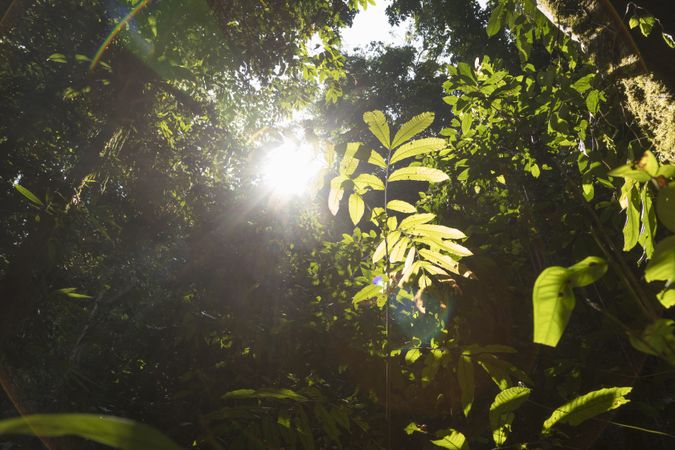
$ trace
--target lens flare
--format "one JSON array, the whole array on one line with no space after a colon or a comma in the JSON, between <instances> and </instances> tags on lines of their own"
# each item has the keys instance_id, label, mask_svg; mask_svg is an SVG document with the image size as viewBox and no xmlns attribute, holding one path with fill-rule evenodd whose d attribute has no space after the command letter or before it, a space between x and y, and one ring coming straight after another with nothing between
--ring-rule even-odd
<instances>
[{"instance_id":1,"label":"lens flare","mask_svg":"<svg viewBox=\"0 0 675 450\"><path fill-rule=\"evenodd\" d=\"M275 194L282 197L288 197L299 196L305 193L314 181L318 173L324 166L322 160L310 146L286 141L281 146L274 149L267 156L262 171L263 180L267 187Z\"/></svg>"}]
</instances>

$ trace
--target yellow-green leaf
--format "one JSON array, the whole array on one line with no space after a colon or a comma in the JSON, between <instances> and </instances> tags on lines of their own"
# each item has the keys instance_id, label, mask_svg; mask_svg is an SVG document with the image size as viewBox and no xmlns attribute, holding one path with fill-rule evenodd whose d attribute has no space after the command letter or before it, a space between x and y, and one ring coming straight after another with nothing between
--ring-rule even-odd
<instances>
[{"instance_id":1,"label":"yellow-green leaf","mask_svg":"<svg viewBox=\"0 0 675 450\"><path fill-rule=\"evenodd\" d=\"M404 213L415 213L417 209L413 205L407 202L400 200L392 200L387 203L386 207L387 209Z\"/></svg>"},{"instance_id":2,"label":"yellow-green leaf","mask_svg":"<svg viewBox=\"0 0 675 450\"><path fill-rule=\"evenodd\" d=\"M332 179L330 185L330 189L328 201L328 205L330 212L334 215L336 215L339 209L339 203L343 196L344 192L343 182L347 179L345 176L340 175Z\"/></svg>"},{"instance_id":3,"label":"yellow-green leaf","mask_svg":"<svg viewBox=\"0 0 675 450\"><path fill-rule=\"evenodd\" d=\"M612 387L593 391L576 398L556 409L550 417L543 423L543 431L545 433L558 422L566 423L575 426L591 418L617 408L622 405L630 402L630 400L624 397L632 391L632 387Z\"/></svg>"},{"instance_id":4,"label":"yellow-green leaf","mask_svg":"<svg viewBox=\"0 0 675 450\"><path fill-rule=\"evenodd\" d=\"M384 190L384 183L376 176L372 174L364 173L358 176L354 179L354 183L356 187L360 189L365 189L367 186L376 190Z\"/></svg>"},{"instance_id":5,"label":"yellow-green leaf","mask_svg":"<svg viewBox=\"0 0 675 450\"><path fill-rule=\"evenodd\" d=\"M433 263L453 273L460 274L458 269L459 263L450 257L434 251L426 249L420 249L419 254L428 261Z\"/></svg>"},{"instance_id":6,"label":"yellow-green leaf","mask_svg":"<svg viewBox=\"0 0 675 450\"><path fill-rule=\"evenodd\" d=\"M658 218L666 228L675 233L675 180L659 190L656 203L656 210Z\"/></svg>"},{"instance_id":7,"label":"yellow-green leaf","mask_svg":"<svg viewBox=\"0 0 675 450\"><path fill-rule=\"evenodd\" d=\"M424 181L432 183L437 182L441 182L449 179L448 175L442 171L434 168L415 166L417 167L404 167L393 172L389 177L389 182L410 180L417 181Z\"/></svg>"},{"instance_id":8,"label":"yellow-green leaf","mask_svg":"<svg viewBox=\"0 0 675 450\"><path fill-rule=\"evenodd\" d=\"M392 156L390 162L392 164L405 159L419 155L434 152L443 149L447 143L444 139L436 138L425 138L410 142L400 147Z\"/></svg>"},{"instance_id":9,"label":"yellow-green leaf","mask_svg":"<svg viewBox=\"0 0 675 450\"><path fill-rule=\"evenodd\" d=\"M464 415L468 417L472 407L474 399L475 384L474 375L474 367L470 357L461 354L458 359L457 374L460 391L460 397Z\"/></svg>"},{"instance_id":10,"label":"yellow-green leaf","mask_svg":"<svg viewBox=\"0 0 675 450\"><path fill-rule=\"evenodd\" d=\"M406 251L410 242L408 238L404 236L394 245L390 254L390 261L394 263L397 262L403 261L405 257Z\"/></svg>"},{"instance_id":11,"label":"yellow-green leaf","mask_svg":"<svg viewBox=\"0 0 675 450\"><path fill-rule=\"evenodd\" d=\"M434 219L436 215L432 213L422 213L420 214L415 214L407 217L402 220L399 227L402 230L407 230L412 227L418 225L427 223Z\"/></svg>"},{"instance_id":12,"label":"yellow-green leaf","mask_svg":"<svg viewBox=\"0 0 675 450\"><path fill-rule=\"evenodd\" d=\"M43 202L34 194L28 189L24 187L19 184L14 184L15 189L25 197L33 203L40 206L44 206Z\"/></svg>"},{"instance_id":13,"label":"yellow-green leaf","mask_svg":"<svg viewBox=\"0 0 675 450\"><path fill-rule=\"evenodd\" d=\"M565 267L554 266L545 269L538 277L534 285L533 294L534 342L555 347L560 339L568 322L575 305L575 298L569 281L570 273Z\"/></svg>"},{"instance_id":14,"label":"yellow-green leaf","mask_svg":"<svg viewBox=\"0 0 675 450\"><path fill-rule=\"evenodd\" d=\"M39 414L4 420L0 421L0 435L17 434L49 437L76 436L87 439L112 447L125 450L180 450L180 447L163 434L152 427L127 419L96 414Z\"/></svg>"},{"instance_id":15,"label":"yellow-green leaf","mask_svg":"<svg viewBox=\"0 0 675 450\"><path fill-rule=\"evenodd\" d=\"M455 430L451 430L450 434L438 440L432 440L431 443L438 447L453 450L470 450L467 442L465 436L461 433Z\"/></svg>"},{"instance_id":16,"label":"yellow-green leaf","mask_svg":"<svg viewBox=\"0 0 675 450\"><path fill-rule=\"evenodd\" d=\"M489 420L495 443L497 446L501 446L505 443L511 428L514 417L513 411L520 407L530 396L531 390L524 387L513 387L502 391L496 396L494 401L490 407L489 416Z\"/></svg>"},{"instance_id":17,"label":"yellow-green leaf","mask_svg":"<svg viewBox=\"0 0 675 450\"><path fill-rule=\"evenodd\" d=\"M352 143L348 143L346 147L345 153L339 167L339 174L341 175L348 176L352 175L358 166L359 162L355 157L355 155L359 148L362 143L356 142Z\"/></svg>"},{"instance_id":18,"label":"yellow-green leaf","mask_svg":"<svg viewBox=\"0 0 675 450\"><path fill-rule=\"evenodd\" d=\"M378 110L377 110L364 113L363 118L364 122L366 123L373 134L382 144L385 148L389 149L391 148L390 135L390 130L383 112Z\"/></svg>"},{"instance_id":19,"label":"yellow-green leaf","mask_svg":"<svg viewBox=\"0 0 675 450\"><path fill-rule=\"evenodd\" d=\"M667 285L675 280L675 235L662 239L655 247L654 253L645 270L645 278L647 282L651 282L661 280L666 281Z\"/></svg>"},{"instance_id":20,"label":"yellow-green leaf","mask_svg":"<svg viewBox=\"0 0 675 450\"><path fill-rule=\"evenodd\" d=\"M375 284L369 284L357 292L354 296L352 300L353 305L356 305L361 302L367 300L371 298L377 297L383 293L383 287Z\"/></svg>"},{"instance_id":21,"label":"yellow-green leaf","mask_svg":"<svg viewBox=\"0 0 675 450\"><path fill-rule=\"evenodd\" d=\"M372 149L369 158L367 162L374 165L382 168L386 168L388 166L387 165L384 159L380 154L380 153Z\"/></svg>"},{"instance_id":22,"label":"yellow-green leaf","mask_svg":"<svg viewBox=\"0 0 675 450\"><path fill-rule=\"evenodd\" d=\"M424 224L417 224L412 226L409 232L410 234L427 236L432 237L437 237L443 239L462 239L467 236L459 230L442 225Z\"/></svg>"},{"instance_id":23,"label":"yellow-green leaf","mask_svg":"<svg viewBox=\"0 0 675 450\"><path fill-rule=\"evenodd\" d=\"M361 196L354 193L350 195L348 204L350 217L354 225L357 225L361 219L364 213L365 209L365 205L363 200Z\"/></svg>"},{"instance_id":24,"label":"yellow-green leaf","mask_svg":"<svg viewBox=\"0 0 675 450\"><path fill-rule=\"evenodd\" d=\"M403 124L397 132L392 143L392 148L396 148L416 135L422 132L432 124L434 119L434 112L425 112L414 117L407 122Z\"/></svg>"}]
</instances>

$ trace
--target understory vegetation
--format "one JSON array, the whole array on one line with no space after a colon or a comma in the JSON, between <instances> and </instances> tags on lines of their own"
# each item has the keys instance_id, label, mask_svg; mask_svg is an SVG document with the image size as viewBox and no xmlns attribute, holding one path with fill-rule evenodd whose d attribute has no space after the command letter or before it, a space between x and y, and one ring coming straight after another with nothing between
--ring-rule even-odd
<instances>
[{"instance_id":1,"label":"understory vegetation","mask_svg":"<svg viewBox=\"0 0 675 450\"><path fill-rule=\"evenodd\" d=\"M344 52L340 35L375 2L368 0L0 0L0 449L330 449L666 449L675 447L675 120L672 12L658 2L546 0L401 0L386 2L390 24L411 24L408 41L397 46L375 42L360 51Z\"/></svg>"}]
</instances>

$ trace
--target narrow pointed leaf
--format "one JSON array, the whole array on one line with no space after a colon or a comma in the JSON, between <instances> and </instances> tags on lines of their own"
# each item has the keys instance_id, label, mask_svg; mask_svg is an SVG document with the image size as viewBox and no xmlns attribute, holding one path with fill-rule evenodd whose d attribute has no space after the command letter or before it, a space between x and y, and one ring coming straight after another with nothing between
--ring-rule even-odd
<instances>
[{"instance_id":1,"label":"narrow pointed leaf","mask_svg":"<svg viewBox=\"0 0 675 450\"><path fill-rule=\"evenodd\" d=\"M391 148L390 135L390 130L383 112L378 110L364 113L363 118L364 122L366 123L373 134L382 144L385 148L389 149Z\"/></svg>"},{"instance_id":2,"label":"narrow pointed leaf","mask_svg":"<svg viewBox=\"0 0 675 450\"><path fill-rule=\"evenodd\" d=\"M355 157L356 154L361 144L360 142L354 142L352 143L348 143L346 147L345 153L339 167L339 174L341 175L348 176L352 175L358 166L359 162Z\"/></svg>"},{"instance_id":3,"label":"narrow pointed leaf","mask_svg":"<svg viewBox=\"0 0 675 450\"><path fill-rule=\"evenodd\" d=\"M415 181L424 181L432 183L445 181L449 179L448 175L442 171L437 169L426 167L414 166L416 167L404 167L393 172L389 177L389 182L410 180Z\"/></svg>"},{"instance_id":4,"label":"narrow pointed leaf","mask_svg":"<svg viewBox=\"0 0 675 450\"><path fill-rule=\"evenodd\" d=\"M380 295L382 294L383 290L381 286L373 284L369 284L357 292L354 296L352 300L353 305L356 305L361 302Z\"/></svg>"},{"instance_id":5,"label":"narrow pointed leaf","mask_svg":"<svg viewBox=\"0 0 675 450\"><path fill-rule=\"evenodd\" d=\"M408 158L441 150L445 147L446 143L445 139L435 138L424 138L426 139L421 139L410 142L400 147L392 156L390 162L392 164Z\"/></svg>"},{"instance_id":6,"label":"narrow pointed leaf","mask_svg":"<svg viewBox=\"0 0 675 450\"><path fill-rule=\"evenodd\" d=\"M119 417L88 414L38 414L0 421L0 435L13 434L32 435L46 437L76 436L94 441L115 448L126 450L180 450L180 447L163 434L150 426Z\"/></svg>"},{"instance_id":7,"label":"narrow pointed leaf","mask_svg":"<svg viewBox=\"0 0 675 450\"><path fill-rule=\"evenodd\" d=\"M339 203L343 196L344 192L344 188L342 185L347 178L343 176L337 176L331 180L330 187L328 202L328 206L330 211L333 215L336 215L339 209Z\"/></svg>"},{"instance_id":8,"label":"narrow pointed leaf","mask_svg":"<svg viewBox=\"0 0 675 450\"><path fill-rule=\"evenodd\" d=\"M402 230L407 230L415 226L427 223L434 219L436 215L432 213L423 213L419 214L415 214L407 217L401 221L399 228Z\"/></svg>"},{"instance_id":9,"label":"narrow pointed leaf","mask_svg":"<svg viewBox=\"0 0 675 450\"><path fill-rule=\"evenodd\" d=\"M467 236L459 230L441 225L425 224L420 224L413 227L411 227L410 234L419 235L423 235L431 237L437 237L443 239L462 239Z\"/></svg>"},{"instance_id":10,"label":"narrow pointed leaf","mask_svg":"<svg viewBox=\"0 0 675 450\"><path fill-rule=\"evenodd\" d=\"M372 149L369 158L367 162L381 168L385 168L388 166L387 165L383 157L377 151L373 150Z\"/></svg>"},{"instance_id":11,"label":"narrow pointed leaf","mask_svg":"<svg viewBox=\"0 0 675 450\"><path fill-rule=\"evenodd\" d=\"M43 202L33 193L28 189L24 187L19 184L14 184L15 189L25 197L33 203L40 206L44 206Z\"/></svg>"},{"instance_id":12,"label":"narrow pointed leaf","mask_svg":"<svg viewBox=\"0 0 675 450\"><path fill-rule=\"evenodd\" d=\"M457 376L460 389L462 406L464 415L468 417L472 407L474 399L475 384L474 375L474 367L470 358L465 355L461 355L458 359Z\"/></svg>"},{"instance_id":13,"label":"narrow pointed leaf","mask_svg":"<svg viewBox=\"0 0 675 450\"><path fill-rule=\"evenodd\" d=\"M419 254L428 261L433 263L453 273L459 274L459 263L453 259L448 256L426 249L419 250Z\"/></svg>"},{"instance_id":14,"label":"narrow pointed leaf","mask_svg":"<svg viewBox=\"0 0 675 450\"><path fill-rule=\"evenodd\" d=\"M396 148L402 144L423 131L433 123L434 117L434 112L425 112L414 117L407 122L403 124L397 132L392 143L392 148Z\"/></svg>"}]
</instances>

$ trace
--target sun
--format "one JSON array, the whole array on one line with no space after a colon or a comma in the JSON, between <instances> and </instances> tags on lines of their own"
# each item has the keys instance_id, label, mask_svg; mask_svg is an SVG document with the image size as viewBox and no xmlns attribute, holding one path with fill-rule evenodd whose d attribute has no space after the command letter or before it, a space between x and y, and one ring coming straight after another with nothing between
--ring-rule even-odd
<instances>
[{"instance_id":1,"label":"sun","mask_svg":"<svg viewBox=\"0 0 675 450\"><path fill-rule=\"evenodd\" d=\"M314 181L318 173L325 165L318 154L308 144L285 141L280 146L273 149L268 153L263 164L262 172L263 183L277 196L288 198L305 194Z\"/></svg>"}]
</instances>

